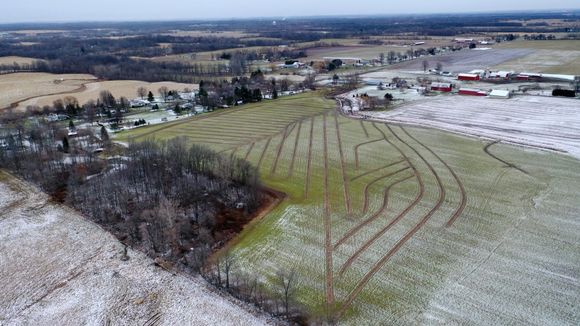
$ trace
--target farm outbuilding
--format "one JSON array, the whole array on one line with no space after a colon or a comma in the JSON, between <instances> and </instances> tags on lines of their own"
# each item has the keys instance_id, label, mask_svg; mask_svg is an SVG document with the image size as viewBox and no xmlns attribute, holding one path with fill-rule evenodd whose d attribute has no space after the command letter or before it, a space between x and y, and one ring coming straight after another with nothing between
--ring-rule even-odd
<instances>
[{"instance_id":1,"label":"farm outbuilding","mask_svg":"<svg viewBox=\"0 0 580 326\"><path fill-rule=\"evenodd\" d=\"M459 95L478 96L487 96L487 92L482 90L477 89L465 88L461 88L458 93Z\"/></svg>"},{"instance_id":2,"label":"farm outbuilding","mask_svg":"<svg viewBox=\"0 0 580 326\"><path fill-rule=\"evenodd\" d=\"M514 72L512 71L497 71L495 72L489 72L488 78L501 79L509 79Z\"/></svg>"},{"instance_id":3,"label":"farm outbuilding","mask_svg":"<svg viewBox=\"0 0 580 326\"><path fill-rule=\"evenodd\" d=\"M435 82L431 84L431 91L446 92L451 92L452 90L452 85L449 83L445 83Z\"/></svg>"},{"instance_id":4,"label":"farm outbuilding","mask_svg":"<svg viewBox=\"0 0 580 326\"><path fill-rule=\"evenodd\" d=\"M471 74L461 73L459 74L458 75L458 80L469 81L476 81L480 80L480 76L477 74Z\"/></svg>"},{"instance_id":5,"label":"farm outbuilding","mask_svg":"<svg viewBox=\"0 0 580 326\"><path fill-rule=\"evenodd\" d=\"M501 99L509 99L511 96L511 94L509 90L492 90L492 91L489 95L490 98Z\"/></svg>"}]
</instances>

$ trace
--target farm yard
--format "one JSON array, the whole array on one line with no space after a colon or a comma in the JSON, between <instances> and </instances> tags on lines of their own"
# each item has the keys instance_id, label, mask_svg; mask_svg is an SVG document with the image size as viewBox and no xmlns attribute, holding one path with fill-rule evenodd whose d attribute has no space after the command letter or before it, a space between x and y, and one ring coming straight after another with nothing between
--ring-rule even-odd
<instances>
[{"instance_id":1,"label":"farm yard","mask_svg":"<svg viewBox=\"0 0 580 326\"><path fill-rule=\"evenodd\" d=\"M208 288L203 279L176 275L154 266L153 261L141 252L127 249L127 259L123 259L124 245L108 232L71 209L51 202L48 197L37 189L4 172L0 172L0 227L3 231L0 237L0 285L4 292L0 299L0 325L30 324L40 325L57 324L108 324L112 323L154 325L160 324L221 325L267 325L272 324L264 315L249 313L243 304L237 301L230 301Z\"/></svg>"},{"instance_id":2,"label":"farm yard","mask_svg":"<svg viewBox=\"0 0 580 326\"><path fill-rule=\"evenodd\" d=\"M569 156L465 137L444 131L344 118L334 109L335 102L323 99L318 93L307 93L225 110L161 125L141 128L118 134L117 140L168 139L182 135L192 143L203 144L229 155L247 159L258 168L266 185L286 193L287 199L261 220L245 229L234 243L233 251L239 262L236 274L259 272L260 282L274 282L278 270L295 270L298 278L296 299L320 319L330 318L346 325L410 323L572 325L579 319L578 277L580 270L577 258L580 242L577 216L580 201L575 188L580 175L580 161Z\"/></svg>"}]
</instances>

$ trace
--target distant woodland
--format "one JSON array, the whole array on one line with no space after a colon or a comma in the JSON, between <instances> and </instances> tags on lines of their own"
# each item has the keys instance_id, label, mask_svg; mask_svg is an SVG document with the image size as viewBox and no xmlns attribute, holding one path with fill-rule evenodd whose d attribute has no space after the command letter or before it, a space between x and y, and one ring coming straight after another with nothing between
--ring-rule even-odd
<instances>
[{"instance_id":1,"label":"distant woodland","mask_svg":"<svg viewBox=\"0 0 580 326\"><path fill-rule=\"evenodd\" d=\"M401 36L418 38L432 36L456 36L464 34L492 33L539 34L568 33L568 37L577 38L577 30L567 27L557 27L544 24L524 24L520 21L535 19L556 19L569 20L575 17L558 13L515 13L509 14L451 15L393 16L354 18L346 20L329 17L319 18L294 18L276 22L265 20L253 20L201 22L100 23L73 23L44 25L34 24L0 25L0 56L20 56L44 60L32 64L0 67L0 71L34 71L56 73L88 73L104 79L135 79L153 82L167 80L182 82L196 82L201 78L213 77L238 76L248 72L248 63L255 60L270 62L304 58L308 47L299 43L304 42L319 42L326 39L360 38L368 45L370 36ZM176 54L192 55L192 62L157 62L146 59ZM223 51L223 55L216 54L210 62L201 63L194 61L196 54L208 51ZM65 31L24 35L5 31L21 29L56 29ZM189 36L169 33L175 31L206 31L202 36ZM233 31L241 33L235 37L218 35L224 31Z\"/></svg>"}]
</instances>

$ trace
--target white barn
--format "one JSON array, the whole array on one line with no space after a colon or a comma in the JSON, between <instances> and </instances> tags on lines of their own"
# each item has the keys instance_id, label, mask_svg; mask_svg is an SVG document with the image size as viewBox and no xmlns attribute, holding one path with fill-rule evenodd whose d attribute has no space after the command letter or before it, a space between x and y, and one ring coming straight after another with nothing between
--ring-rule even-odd
<instances>
[{"instance_id":1,"label":"white barn","mask_svg":"<svg viewBox=\"0 0 580 326\"><path fill-rule=\"evenodd\" d=\"M492 91L489 95L490 98L499 99L509 99L511 96L511 92L508 90L492 90Z\"/></svg>"}]
</instances>

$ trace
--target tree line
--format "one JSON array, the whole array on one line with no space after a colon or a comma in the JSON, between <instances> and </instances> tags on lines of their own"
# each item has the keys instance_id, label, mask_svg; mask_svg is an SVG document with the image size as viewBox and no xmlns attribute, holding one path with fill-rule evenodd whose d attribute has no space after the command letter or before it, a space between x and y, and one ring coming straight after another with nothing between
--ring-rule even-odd
<instances>
[{"instance_id":1,"label":"tree line","mask_svg":"<svg viewBox=\"0 0 580 326\"><path fill-rule=\"evenodd\" d=\"M216 287L275 316L289 319L298 324L306 324L308 319L304 309L295 301L296 273L291 270L278 270L273 287L261 282L256 274L241 271L234 255L227 250L211 259L212 253L241 231L257 210L273 198L264 195L257 170L246 161L217 153L203 146L187 144L187 139L177 138L167 141L147 141L130 144L126 150L112 143L104 126L97 135L89 129L77 129L71 119L67 128L61 123L22 118L3 120L0 136L0 168L7 169L42 188L55 200L71 206L112 233L123 243L147 254L162 268L200 274ZM99 154L98 148L103 148L105 155ZM70 133L71 129L76 131L74 138Z\"/></svg>"}]
</instances>

